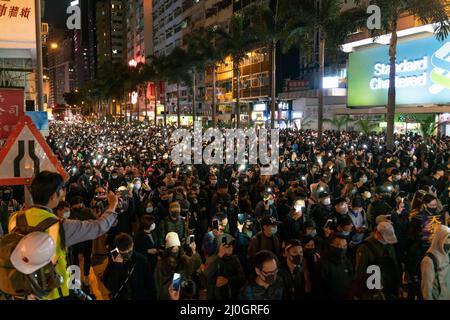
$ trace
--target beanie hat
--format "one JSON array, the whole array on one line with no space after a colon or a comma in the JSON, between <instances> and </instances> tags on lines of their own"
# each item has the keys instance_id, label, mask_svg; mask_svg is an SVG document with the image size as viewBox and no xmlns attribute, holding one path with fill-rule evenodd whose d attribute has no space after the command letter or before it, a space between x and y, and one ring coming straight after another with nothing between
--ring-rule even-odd
<instances>
[{"instance_id":1,"label":"beanie hat","mask_svg":"<svg viewBox=\"0 0 450 320\"><path fill-rule=\"evenodd\" d=\"M177 246L181 246L181 244L177 233L173 232L169 232L166 236L165 241L165 247L166 249Z\"/></svg>"}]
</instances>

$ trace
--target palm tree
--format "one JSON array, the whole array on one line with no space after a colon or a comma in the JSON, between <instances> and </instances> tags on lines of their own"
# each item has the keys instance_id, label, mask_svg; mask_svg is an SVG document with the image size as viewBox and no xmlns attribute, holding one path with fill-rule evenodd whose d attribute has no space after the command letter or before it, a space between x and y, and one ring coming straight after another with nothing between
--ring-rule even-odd
<instances>
[{"instance_id":1,"label":"palm tree","mask_svg":"<svg viewBox=\"0 0 450 320\"><path fill-rule=\"evenodd\" d=\"M135 84L135 76L133 76L125 65L121 64L113 64L105 63L100 66L97 79L95 85L99 92L99 99L103 106L103 101L107 102L101 112L103 117L111 112L115 115L117 114L116 105L114 105L114 110L111 110L111 102L115 99L120 100L125 98L126 96L127 89L131 89Z\"/></svg>"},{"instance_id":2,"label":"palm tree","mask_svg":"<svg viewBox=\"0 0 450 320\"><path fill-rule=\"evenodd\" d=\"M172 72L169 62L170 61L163 56L161 57L153 55L149 57L149 64L153 67L158 79L165 84L173 71ZM164 126L167 126L167 116L166 93L166 88L164 88L162 95L161 99L163 104L164 114ZM156 109L155 111L155 124L156 122Z\"/></svg>"},{"instance_id":3,"label":"palm tree","mask_svg":"<svg viewBox=\"0 0 450 320\"><path fill-rule=\"evenodd\" d=\"M419 124L422 137L426 140L427 139L431 137L435 136L435 132L437 128L438 128L440 124L435 122L435 120L431 117L423 119L417 120L416 120Z\"/></svg>"},{"instance_id":4,"label":"palm tree","mask_svg":"<svg viewBox=\"0 0 450 320\"><path fill-rule=\"evenodd\" d=\"M167 74L167 80L171 83L176 83L177 87L177 124L179 128L181 125L180 112L181 108L180 103L180 87L183 83L186 84L190 84L189 70L192 64L191 65L190 57L186 51L180 47L176 47L169 55L165 57L168 68L172 71ZM196 110L194 106L193 111ZM195 119L195 113L194 115L194 121Z\"/></svg>"},{"instance_id":5,"label":"palm tree","mask_svg":"<svg viewBox=\"0 0 450 320\"><path fill-rule=\"evenodd\" d=\"M162 58L152 55L151 55L146 58L146 66L144 70L144 78L148 81L152 81L155 85L155 106L154 115L155 127L158 119L158 100L159 84L160 80L164 78L159 72L162 72L161 67L163 63Z\"/></svg>"},{"instance_id":6,"label":"palm tree","mask_svg":"<svg viewBox=\"0 0 450 320\"><path fill-rule=\"evenodd\" d=\"M251 23L251 32L255 33L257 39L269 49L271 65L271 91L270 95L271 99L271 128L274 129L275 117L276 93L276 53L277 46L284 34L284 27L286 22L278 12L285 10L288 5L289 0L273 0L268 2L254 4L246 8L244 15Z\"/></svg>"},{"instance_id":7,"label":"palm tree","mask_svg":"<svg viewBox=\"0 0 450 320\"><path fill-rule=\"evenodd\" d=\"M449 6L448 0L389 0L371 0L370 3L378 6L381 10L382 15L381 24L381 30L372 30L372 36L376 37L383 34L391 34L389 46L390 69L387 108L387 135L386 140L387 148L391 150L394 145L394 127L396 100L396 88L395 84L396 70L396 61L398 37L397 35L398 27L398 21L401 16L406 13L411 14L423 24L435 24L434 28L436 39L443 40L448 36L450 29L450 25L447 14ZM366 3L362 0L356 0L357 3Z\"/></svg>"},{"instance_id":8,"label":"palm tree","mask_svg":"<svg viewBox=\"0 0 450 320\"><path fill-rule=\"evenodd\" d=\"M290 0L288 4L281 14L286 23L285 27L286 39L284 43L284 52L296 45L309 51L314 47L316 36L319 38L318 49L319 47L317 58L319 87L318 94L318 134L319 144L322 140L323 122L323 109L324 99L323 82L326 50L331 54L336 54L349 33L354 32L360 27L365 25L367 20L367 15L365 11L358 7L345 11L341 10L344 0Z\"/></svg>"},{"instance_id":9,"label":"palm tree","mask_svg":"<svg viewBox=\"0 0 450 320\"><path fill-rule=\"evenodd\" d=\"M203 70L209 67L212 69L212 83L213 87L212 102L212 119L214 128L216 124L216 63L224 60L226 53L222 51L218 44L218 40L221 37L216 33L217 27L209 27L211 28L197 30L187 38L187 50L194 69Z\"/></svg>"},{"instance_id":10,"label":"palm tree","mask_svg":"<svg viewBox=\"0 0 450 320\"><path fill-rule=\"evenodd\" d=\"M351 120L352 122L352 120L349 115L344 115L340 116L332 115L334 116L330 119L323 119L324 122L329 123L339 131L341 131L341 128L346 127Z\"/></svg>"},{"instance_id":11,"label":"palm tree","mask_svg":"<svg viewBox=\"0 0 450 320\"><path fill-rule=\"evenodd\" d=\"M305 116L307 117L302 117L300 121L300 129L303 130L304 128L304 127L308 126L312 123L312 119L311 121L310 116Z\"/></svg>"},{"instance_id":12,"label":"palm tree","mask_svg":"<svg viewBox=\"0 0 450 320\"><path fill-rule=\"evenodd\" d=\"M140 81L144 84L145 88L145 121L149 121L148 113L147 109L148 105L147 100L147 92L148 84L151 82L155 83L155 89L156 87L157 76L156 71L152 65L148 63L148 60L152 60L148 58L146 64L139 63L137 67L138 71L140 74ZM156 107L156 101L155 103L155 109ZM155 125L156 123L156 118L155 120ZM155 111L156 113L156 108Z\"/></svg>"},{"instance_id":13,"label":"palm tree","mask_svg":"<svg viewBox=\"0 0 450 320\"><path fill-rule=\"evenodd\" d=\"M240 127L240 64L247 55L247 53L257 42L256 34L249 32L250 22L241 15L236 14L231 17L228 30L221 28L216 28L216 33L218 36L217 40L219 47L219 51L231 56L233 65L233 72L236 79L235 92L236 104L235 102L236 110L236 127Z\"/></svg>"},{"instance_id":14,"label":"palm tree","mask_svg":"<svg viewBox=\"0 0 450 320\"><path fill-rule=\"evenodd\" d=\"M376 126L377 128L377 123L374 122L368 119L360 119L356 121L355 122L355 123L360 129L362 133L366 136L370 135L371 132L375 131Z\"/></svg>"}]
</instances>

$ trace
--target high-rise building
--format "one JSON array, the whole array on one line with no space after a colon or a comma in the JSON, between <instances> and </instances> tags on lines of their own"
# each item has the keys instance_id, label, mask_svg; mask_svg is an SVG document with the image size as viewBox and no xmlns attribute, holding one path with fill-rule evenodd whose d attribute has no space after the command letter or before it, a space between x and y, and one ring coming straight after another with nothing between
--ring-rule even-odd
<instances>
[{"instance_id":1,"label":"high-rise building","mask_svg":"<svg viewBox=\"0 0 450 320\"><path fill-rule=\"evenodd\" d=\"M169 54L174 48L182 45L182 35L181 31L183 24L182 16L183 10L183 0L177 0L167 1L165 0L153 0L153 43L155 56L163 56Z\"/></svg>"},{"instance_id":2,"label":"high-rise building","mask_svg":"<svg viewBox=\"0 0 450 320\"><path fill-rule=\"evenodd\" d=\"M66 30L53 27L50 28L48 43L48 74L50 85L50 95L48 103L50 107L57 107L61 105L65 105L64 93L69 92L75 89L75 78L76 80L75 70L73 38L73 33Z\"/></svg>"},{"instance_id":3,"label":"high-rise building","mask_svg":"<svg viewBox=\"0 0 450 320\"><path fill-rule=\"evenodd\" d=\"M97 57L96 52L97 52L96 45L97 47L96 32L96 17L95 12L96 4L96 0L77 0L72 2L72 5L79 5L81 12L81 29L77 30L74 30L74 37L73 35L74 42L75 78L75 87L80 88L88 81L94 79L96 74Z\"/></svg>"},{"instance_id":4,"label":"high-rise building","mask_svg":"<svg viewBox=\"0 0 450 320\"><path fill-rule=\"evenodd\" d=\"M96 8L96 25L97 47L97 62L99 66L105 63L125 63L127 55L126 54L126 5L124 0L98 0Z\"/></svg>"},{"instance_id":5,"label":"high-rise building","mask_svg":"<svg viewBox=\"0 0 450 320\"><path fill-rule=\"evenodd\" d=\"M134 59L137 62L145 62L145 58L149 55L153 53L153 19L152 0L134 0L130 1L126 1L127 7L127 16L126 20L127 32L127 60L128 62Z\"/></svg>"},{"instance_id":6,"label":"high-rise building","mask_svg":"<svg viewBox=\"0 0 450 320\"><path fill-rule=\"evenodd\" d=\"M127 63L130 67L134 67L139 63L145 63L148 56L153 54L153 7L152 0L132 0L126 2L126 59ZM155 109L155 101L154 96L155 92L153 84L148 83L139 87L136 93L138 98L134 104L131 92L129 98L129 106L128 110L132 110L133 115L140 117L144 115L148 116L148 113Z\"/></svg>"},{"instance_id":7,"label":"high-rise building","mask_svg":"<svg viewBox=\"0 0 450 320\"><path fill-rule=\"evenodd\" d=\"M182 47L183 37L182 29L186 26L182 15L185 8L191 1L173 0L169 1L159 0L153 0L153 38L154 54L159 57L169 55L175 47ZM159 101L166 99L166 107L169 114L176 112L178 89L175 84L165 83L160 86L159 95ZM179 88L180 94L180 112L189 112L188 99L188 89L184 87Z\"/></svg>"}]
</instances>

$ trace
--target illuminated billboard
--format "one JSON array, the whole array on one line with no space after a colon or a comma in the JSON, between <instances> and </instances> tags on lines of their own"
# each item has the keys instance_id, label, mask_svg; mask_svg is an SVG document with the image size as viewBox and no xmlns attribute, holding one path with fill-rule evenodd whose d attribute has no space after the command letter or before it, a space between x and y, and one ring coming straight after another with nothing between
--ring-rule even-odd
<instances>
[{"instance_id":1,"label":"illuminated billboard","mask_svg":"<svg viewBox=\"0 0 450 320\"><path fill-rule=\"evenodd\" d=\"M35 48L35 41L36 37L35 28L35 5L33 0L0 0L0 48L23 49Z\"/></svg>"},{"instance_id":2,"label":"illuminated billboard","mask_svg":"<svg viewBox=\"0 0 450 320\"><path fill-rule=\"evenodd\" d=\"M397 48L396 75L396 104L403 105L450 104L450 39L441 42L432 37L400 42ZM389 46L379 46L350 53L348 75L348 107L385 106L387 102L390 69L389 60Z\"/></svg>"}]
</instances>

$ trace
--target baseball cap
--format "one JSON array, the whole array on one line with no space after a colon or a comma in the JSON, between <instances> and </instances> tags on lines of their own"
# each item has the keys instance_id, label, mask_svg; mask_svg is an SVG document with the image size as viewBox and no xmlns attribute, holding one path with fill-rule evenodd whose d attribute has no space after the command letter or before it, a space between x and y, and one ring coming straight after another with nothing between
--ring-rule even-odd
<instances>
[{"instance_id":1,"label":"baseball cap","mask_svg":"<svg viewBox=\"0 0 450 320\"><path fill-rule=\"evenodd\" d=\"M266 216L262 218L261 223L262 226L273 225L277 225L281 223L274 218L275 217L270 216Z\"/></svg>"},{"instance_id":2,"label":"baseball cap","mask_svg":"<svg viewBox=\"0 0 450 320\"><path fill-rule=\"evenodd\" d=\"M383 221L377 225L377 232L378 230L381 234L384 240L389 244L395 244L398 242L393 226L390 222Z\"/></svg>"},{"instance_id":3,"label":"baseball cap","mask_svg":"<svg viewBox=\"0 0 450 320\"><path fill-rule=\"evenodd\" d=\"M330 195L329 194L327 191L322 191L318 193L318 197L319 199L324 198Z\"/></svg>"}]
</instances>

